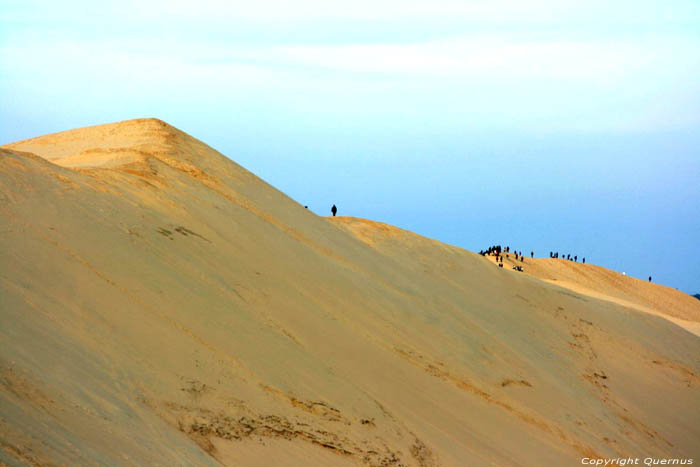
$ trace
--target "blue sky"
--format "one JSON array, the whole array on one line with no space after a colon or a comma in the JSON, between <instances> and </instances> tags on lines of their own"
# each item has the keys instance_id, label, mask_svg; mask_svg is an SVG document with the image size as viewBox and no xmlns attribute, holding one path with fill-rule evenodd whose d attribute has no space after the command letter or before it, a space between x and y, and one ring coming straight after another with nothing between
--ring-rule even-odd
<instances>
[{"instance_id":1,"label":"blue sky","mask_svg":"<svg viewBox=\"0 0 700 467\"><path fill-rule=\"evenodd\" d=\"M145 116L158 117L203 140L323 216L334 202L342 214L382 220L475 251L498 242L546 256L552 250L586 256L588 261L694 293L700 292L700 262L693 255L700 231L700 1L647 1L371 1L143 2L9 1L0 4L0 143L5 143L54 131Z\"/></svg>"}]
</instances>

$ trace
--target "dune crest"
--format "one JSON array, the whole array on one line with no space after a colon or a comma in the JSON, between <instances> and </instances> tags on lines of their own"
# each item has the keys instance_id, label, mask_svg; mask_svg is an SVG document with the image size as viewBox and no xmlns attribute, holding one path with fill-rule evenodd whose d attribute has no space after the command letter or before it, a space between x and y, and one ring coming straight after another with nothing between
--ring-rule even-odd
<instances>
[{"instance_id":1,"label":"dune crest","mask_svg":"<svg viewBox=\"0 0 700 467\"><path fill-rule=\"evenodd\" d=\"M149 118L124 121L112 124L100 125L82 128L41 136L5 145L4 148L34 153L53 163L64 167L75 168L116 167L153 158L182 155L182 143L191 143L192 138L161 120Z\"/></svg>"},{"instance_id":2,"label":"dune crest","mask_svg":"<svg viewBox=\"0 0 700 467\"><path fill-rule=\"evenodd\" d=\"M526 258L522 261L516 261L512 253L504 253L504 268L511 271L514 266L522 266L526 274L548 282L588 296L610 301L648 313L663 317L700 336L700 302L694 297L669 287L641 280L592 264L587 264L562 259L540 258ZM376 247L383 243L387 245L396 244L415 249L422 244L431 244L440 245L446 249L457 248L384 223L353 217L329 217L328 219L350 231L366 244ZM495 263L495 256L487 256L488 259Z\"/></svg>"},{"instance_id":3,"label":"dune crest","mask_svg":"<svg viewBox=\"0 0 700 467\"><path fill-rule=\"evenodd\" d=\"M648 313L655 314L663 317L700 336L700 302L689 295L672 288L646 281L640 280L594 264L585 264L564 259L540 258L526 258L522 261L516 261L513 254L505 253L504 268L511 271L514 265L522 266L525 273L576 292L613 302ZM491 261L495 261L495 257L487 256Z\"/></svg>"},{"instance_id":4,"label":"dune crest","mask_svg":"<svg viewBox=\"0 0 700 467\"><path fill-rule=\"evenodd\" d=\"M451 466L472 465L575 465L584 457L698 457L700 398L700 339L662 318L496 267L479 255L384 224L359 219L319 217L202 142L156 119L142 119L57 133L7 145L0 150L0 462L11 464L118 464Z\"/></svg>"}]
</instances>

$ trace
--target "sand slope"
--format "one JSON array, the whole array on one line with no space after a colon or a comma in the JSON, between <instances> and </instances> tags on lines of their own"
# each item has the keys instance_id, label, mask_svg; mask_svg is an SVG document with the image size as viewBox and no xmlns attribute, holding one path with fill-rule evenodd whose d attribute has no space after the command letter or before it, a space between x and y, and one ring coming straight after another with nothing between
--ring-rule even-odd
<instances>
[{"instance_id":1,"label":"sand slope","mask_svg":"<svg viewBox=\"0 0 700 467\"><path fill-rule=\"evenodd\" d=\"M645 312L659 315L700 336L700 301L689 295L672 288L627 276L602 267L590 264L584 264L564 259L538 258L526 258L516 261L514 255L505 253L504 268L512 271L512 265L521 265L525 273L549 282L586 295L610 301ZM486 257L495 262L495 255Z\"/></svg>"},{"instance_id":2,"label":"sand slope","mask_svg":"<svg viewBox=\"0 0 700 467\"><path fill-rule=\"evenodd\" d=\"M478 255L375 222L318 217L206 145L159 120L145 119L70 131L4 146L0 155L0 459L8 464L85 463L183 465L579 465L581 456L698 456L700 433L700 339L664 319L564 289L530 276L500 269Z\"/></svg>"}]
</instances>

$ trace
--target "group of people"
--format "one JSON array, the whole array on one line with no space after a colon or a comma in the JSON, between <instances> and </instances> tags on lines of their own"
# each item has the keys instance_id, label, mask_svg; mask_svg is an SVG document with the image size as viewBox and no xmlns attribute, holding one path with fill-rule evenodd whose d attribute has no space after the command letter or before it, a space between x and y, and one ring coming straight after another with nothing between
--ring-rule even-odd
<instances>
[{"instance_id":1,"label":"group of people","mask_svg":"<svg viewBox=\"0 0 700 467\"><path fill-rule=\"evenodd\" d=\"M485 250L482 250L478 253L483 256L496 256L497 262L502 262L502 253L509 258L510 249L509 245L504 248L500 245L496 245L490 247ZM519 260L522 262L525 260L521 251L514 251L513 253L516 261ZM531 258L534 258L534 252L530 251Z\"/></svg>"},{"instance_id":2,"label":"group of people","mask_svg":"<svg viewBox=\"0 0 700 467\"><path fill-rule=\"evenodd\" d=\"M503 268L503 257L509 258L510 250L509 245L504 248L500 245L496 245L490 247L485 250L482 250L478 253L483 256L495 256L496 264L501 268ZM515 261L524 262L524 258L521 251L514 251ZM523 271L522 266L514 265L513 269L521 272ZM534 257L534 252L531 252L531 257Z\"/></svg>"},{"instance_id":3,"label":"group of people","mask_svg":"<svg viewBox=\"0 0 700 467\"><path fill-rule=\"evenodd\" d=\"M503 266L503 252L507 258L510 251L509 245L504 248L500 245L494 245L484 250L480 250L479 254L482 256L495 256L497 265L502 268ZM568 253L565 257L562 253L562 259L577 262L579 257L575 254L573 257ZM514 251L515 261L525 262L521 251ZM553 259L559 259L559 252L549 251L549 257ZM522 272L523 270L522 266L518 265L514 265L512 269ZM336 217L337 208L334 204L331 209L332 215ZM531 258L534 258L534 253L532 250L530 253ZM583 265L587 262L584 256L582 260ZM648 281L652 282L652 277L649 275Z\"/></svg>"},{"instance_id":4,"label":"group of people","mask_svg":"<svg viewBox=\"0 0 700 467\"><path fill-rule=\"evenodd\" d=\"M504 254L508 259L511 247L507 246L504 248L500 245L495 245L479 252L479 254L483 256L496 256L496 263L502 268L503 256ZM522 251L514 251L515 261L524 262L524 257ZM561 258L572 261L578 262L578 256L569 254L565 256L562 254ZM559 252L550 251L549 257L557 260L560 256ZM514 269L522 271L522 266L513 266ZM534 259L534 251L530 251L530 257ZM581 262L585 264L586 260L584 256Z\"/></svg>"},{"instance_id":5,"label":"group of people","mask_svg":"<svg viewBox=\"0 0 700 467\"><path fill-rule=\"evenodd\" d=\"M569 254L568 253L565 257L562 253L562 259L564 259L576 262L578 261L578 257L579 256L575 255L573 257ZM554 252L550 251L550 258L554 258L555 259L559 258L559 252ZM585 264L586 260L585 261L585 257L582 258L582 263Z\"/></svg>"},{"instance_id":6,"label":"group of people","mask_svg":"<svg viewBox=\"0 0 700 467\"><path fill-rule=\"evenodd\" d=\"M490 247L486 250L482 250L478 253L483 256L490 255L488 256L494 255L498 257L503 250L501 246L499 245L495 245L497 246L492 246Z\"/></svg>"},{"instance_id":7,"label":"group of people","mask_svg":"<svg viewBox=\"0 0 700 467\"><path fill-rule=\"evenodd\" d=\"M503 257L509 258L510 248L509 246L503 247L500 245L495 245L483 250L479 251L480 256L495 256L496 263L499 267L503 268ZM568 261L578 262L578 256L569 254L565 255L561 254L561 258ZM514 251L515 261L524 262L522 251ZM549 258L556 259L560 258L559 252L550 251ZM522 272L523 270L522 266L513 264L512 269ZM586 258L584 256L581 263L586 264ZM534 253L532 250L530 253L531 258L534 258ZM652 282L652 277L648 276L648 282Z\"/></svg>"}]
</instances>

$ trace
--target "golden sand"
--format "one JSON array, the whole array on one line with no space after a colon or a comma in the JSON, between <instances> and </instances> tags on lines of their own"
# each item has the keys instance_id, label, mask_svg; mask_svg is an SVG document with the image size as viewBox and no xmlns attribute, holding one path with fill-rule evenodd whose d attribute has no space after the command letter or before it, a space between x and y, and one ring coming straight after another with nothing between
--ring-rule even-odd
<instances>
[{"instance_id":1,"label":"golden sand","mask_svg":"<svg viewBox=\"0 0 700 467\"><path fill-rule=\"evenodd\" d=\"M698 312L661 285L639 284L638 290L612 277L603 282L592 274L588 283L545 261L529 275L494 267L487 258L383 224L356 219L319 217L203 143L156 119L142 119L49 135L5 146L0 155L0 461L10 464L239 465L383 465L387 466L580 465L581 457L700 457L700 339L667 319L610 301L611 296L680 319L697 321Z\"/></svg>"}]
</instances>

